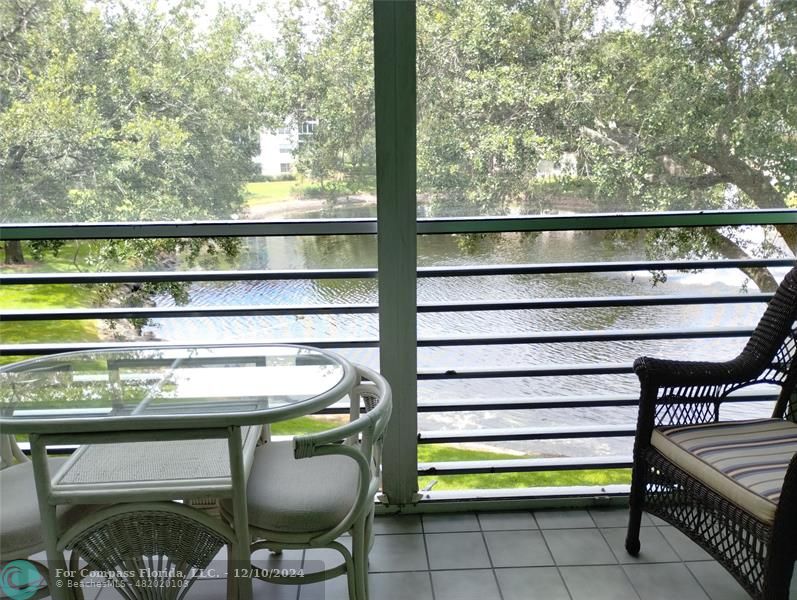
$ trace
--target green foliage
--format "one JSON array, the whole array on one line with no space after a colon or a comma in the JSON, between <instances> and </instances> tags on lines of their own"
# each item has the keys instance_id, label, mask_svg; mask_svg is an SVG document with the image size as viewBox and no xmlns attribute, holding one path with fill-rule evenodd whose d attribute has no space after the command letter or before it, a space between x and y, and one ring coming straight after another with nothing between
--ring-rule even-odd
<instances>
[{"instance_id":1,"label":"green foliage","mask_svg":"<svg viewBox=\"0 0 797 600\"><path fill-rule=\"evenodd\" d=\"M674 0L634 2L642 21L622 21L628 3L599 0L428 0L418 4L418 188L434 213L477 214L559 210L674 210L790 207L797 196L797 115L792 100L797 93L797 6L793 2ZM0 217L4 221L198 219L238 216L247 203L271 201L265 196L247 198L243 183L252 179L258 129L314 123L313 133L299 135L298 170L314 182L303 194L331 199L373 188L374 154L372 7L370 0L284 0L268 7L276 26L268 43L252 34L252 15L223 8L211 19L201 19L197 2L182 0L167 8L125 0L21 0L0 5ZM676 232L656 232L649 241L650 256L773 256L797 248L797 227L783 225L762 244L748 244L738 230L708 229L686 236ZM158 268L183 242L139 241L94 257L96 264L129 257L137 268ZM236 248L218 241L191 247L188 255L207 258ZM541 159L553 165L567 156L575 168L554 177L540 169ZM760 287L772 287L773 278L749 272ZM606 19L609 7L621 12Z\"/></svg>"},{"instance_id":2,"label":"green foliage","mask_svg":"<svg viewBox=\"0 0 797 600\"><path fill-rule=\"evenodd\" d=\"M165 10L156 3L90 2L83 0L22 0L0 6L0 181L0 219L4 222L67 222L228 219L244 206L243 184L253 175L258 128L265 122L263 80L250 54L261 43L249 34L250 15L221 8L209 22L201 24L197 3L184 0ZM237 252L237 244L229 240L137 240L107 243L86 260L87 267L101 269L111 263L127 263L134 269L162 268L182 249L189 260L222 252L229 255ZM127 301L144 301L157 287L142 287L139 294L127 295ZM170 287L177 300L185 299L185 287Z\"/></svg>"},{"instance_id":3,"label":"green foliage","mask_svg":"<svg viewBox=\"0 0 797 600\"><path fill-rule=\"evenodd\" d=\"M293 181L297 180L297 176L293 173L283 173L285 174L273 175L267 175L257 174L252 176L251 180L256 183L267 182L278 182Z\"/></svg>"},{"instance_id":4,"label":"green foliage","mask_svg":"<svg viewBox=\"0 0 797 600\"><path fill-rule=\"evenodd\" d=\"M690 0L642 1L632 7L641 18L624 20L628 3L593 0L429 0L417 4L418 110L417 140L418 188L434 212L461 215L557 210L645 211L788 207L797 190L797 115L792 100L797 92L797 5L792 2L750 2ZM366 164L373 120L370 82L372 63L365 50L371 42L369 0L338 1L292 2L276 45L280 58L277 79L292 82L274 106L299 108L319 119L318 134L308 138L300 149L304 171L322 179L347 178L347 164ZM737 230L708 228L687 238L654 233L650 242L651 256L773 256L797 249L797 227L779 225L764 244L749 244ZM567 154L575 159L575 172L554 182L540 178L540 160L555 163ZM308 5L318 8L310 37L299 16ZM773 287L774 280L766 274L749 272L761 288ZM612 6L620 13L606 17Z\"/></svg>"},{"instance_id":5,"label":"green foliage","mask_svg":"<svg viewBox=\"0 0 797 600\"><path fill-rule=\"evenodd\" d=\"M154 3L139 6L122 2L93 4L77 0L8 3L0 16L0 31L23 50L13 53L0 81L0 169L4 185L3 221L117 221L171 219L227 218L242 206L242 184L255 172L251 157L256 150L258 128L264 117L260 110L262 91L258 73L245 58L249 43L247 14L220 11L205 30L198 25L197 10L192 2L181 2L165 12Z\"/></svg>"},{"instance_id":6,"label":"green foliage","mask_svg":"<svg viewBox=\"0 0 797 600\"><path fill-rule=\"evenodd\" d=\"M330 199L373 188L375 158L374 151L372 6L370 1L341 2L334 0L286 0L277 11L277 37L268 70L270 95L268 105L273 114L299 125L309 120L318 121L312 134L301 137L297 150L297 167L301 173L318 183L313 195Z\"/></svg>"}]
</instances>

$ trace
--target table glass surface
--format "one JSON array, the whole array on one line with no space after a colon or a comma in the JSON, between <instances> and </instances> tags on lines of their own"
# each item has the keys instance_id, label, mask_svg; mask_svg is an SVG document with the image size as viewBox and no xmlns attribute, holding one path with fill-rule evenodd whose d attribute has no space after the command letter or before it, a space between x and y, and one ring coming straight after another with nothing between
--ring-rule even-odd
<instances>
[{"instance_id":1,"label":"table glass surface","mask_svg":"<svg viewBox=\"0 0 797 600\"><path fill-rule=\"evenodd\" d=\"M81 419L101 417L171 417L223 414L260 414L307 402L327 393L343 383L349 371L345 362L334 354L307 347L283 345L262 346L155 347L74 352L16 363L0 369L0 421L9 424L17 420L58 419Z\"/></svg>"}]
</instances>

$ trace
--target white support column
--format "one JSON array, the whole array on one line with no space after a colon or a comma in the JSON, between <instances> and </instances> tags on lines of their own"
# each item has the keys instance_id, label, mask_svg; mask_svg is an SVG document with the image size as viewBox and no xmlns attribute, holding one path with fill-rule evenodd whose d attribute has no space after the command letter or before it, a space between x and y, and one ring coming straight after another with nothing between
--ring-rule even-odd
<instances>
[{"instance_id":1,"label":"white support column","mask_svg":"<svg viewBox=\"0 0 797 600\"><path fill-rule=\"evenodd\" d=\"M417 501L417 414L416 231L416 22L415 1L374 0L374 17L377 206L379 283L380 369L393 388L394 408L386 436L383 455L383 490L390 504L405 504Z\"/></svg>"}]
</instances>

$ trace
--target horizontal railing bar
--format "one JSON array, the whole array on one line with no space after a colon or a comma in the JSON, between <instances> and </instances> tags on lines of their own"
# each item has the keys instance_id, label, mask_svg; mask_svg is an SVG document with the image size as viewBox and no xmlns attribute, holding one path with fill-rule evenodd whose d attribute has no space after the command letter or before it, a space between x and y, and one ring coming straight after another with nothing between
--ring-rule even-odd
<instances>
[{"instance_id":1,"label":"horizontal railing bar","mask_svg":"<svg viewBox=\"0 0 797 600\"><path fill-rule=\"evenodd\" d=\"M797 210L791 209L747 210L689 211L646 213L626 213L528 216L506 217L461 217L418 219L417 234L486 233L529 231L605 230L680 227L705 227L750 225L797 224Z\"/></svg>"},{"instance_id":2,"label":"horizontal railing bar","mask_svg":"<svg viewBox=\"0 0 797 600\"><path fill-rule=\"evenodd\" d=\"M251 221L227 220L192 222L52 223L5 224L0 232L0 240L177 238L186 237L235 237L339 235L373 234L377 233L376 218L348 218L344 219L290 219L275 221ZM422 218L417 221L417 234L486 233L525 231L601 230L676 227L707 227L745 225L797 224L797 209L750 209L749 210L683 211L648 213L623 213L489 217Z\"/></svg>"},{"instance_id":3,"label":"horizontal railing bar","mask_svg":"<svg viewBox=\"0 0 797 600\"><path fill-rule=\"evenodd\" d=\"M478 411L487 410L494 411L509 410L579 408L637 406L639 394L628 394L626 395L598 396L573 396L514 398L462 400L441 400L419 401L418 412L428 413L439 412L466 411Z\"/></svg>"},{"instance_id":4,"label":"horizontal railing bar","mask_svg":"<svg viewBox=\"0 0 797 600\"><path fill-rule=\"evenodd\" d=\"M630 468L632 464L631 458L626 456L594 456L586 457L531 458L498 460L438 462L424 462L418 464L418 476L492 473L534 472L545 471L568 470L585 470L619 468Z\"/></svg>"},{"instance_id":5,"label":"horizontal railing bar","mask_svg":"<svg viewBox=\"0 0 797 600\"><path fill-rule=\"evenodd\" d=\"M224 220L193 222L136 222L6 224L0 230L0 241L11 240L78 239L121 239L229 237L290 236L341 235L372 235L377 233L376 219L371 218L341 218L337 219L289 219L274 221L252 221Z\"/></svg>"},{"instance_id":6,"label":"horizontal railing bar","mask_svg":"<svg viewBox=\"0 0 797 600\"><path fill-rule=\"evenodd\" d=\"M13 344L0 344L0 356L40 356L66 352L108 349L108 350L152 347L154 345L165 348L185 346L185 342L153 342L83 342L51 344L47 343ZM345 339L319 338L300 340L268 339L246 342L225 344L231 347L244 347L263 344L284 344L291 343L308 345L323 348L367 348L378 347L378 339ZM202 348L214 346L214 343L197 343L191 342L191 347Z\"/></svg>"},{"instance_id":7,"label":"horizontal railing bar","mask_svg":"<svg viewBox=\"0 0 797 600\"><path fill-rule=\"evenodd\" d=\"M596 506L604 507L613 506L617 508L627 506L630 484L605 484L603 485L575 485L511 488L467 488L424 491L422 501L416 505L419 512L430 513L461 511L467 508L474 510L512 510L545 509L582 508Z\"/></svg>"},{"instance_id":8,"label":"horizontal railing bar","mask_svg":"<svg viewBox=\"0 0 797 600\"><path fill-rule=\"evenodd\" d=\"M546 332L526 334L513 334L497 337L469 336L460 336L445 338L418 338L417 347L485 346L494 345L537 344L642 340L689 339L709 339L748 336L751 332L751 328L715 328L704 329L575 331ZM92 350L134 345L130 343L92 342L78 343L50 344L0 344L0 356L29 354L37 355L78 350ZM315 338L311 339L292 340L293 343L330 348L361 348L378 346L378 338L344 339ZM435 377L427 371L418 378L447 378L450 373L457 373L457 378L465 378L467 371L449 371ZM182 345L180 343L156 342L165 347ZM286 343L286 340L264 340L260 343ZM153 345L152 341L137 345ZM595 365L585 365L580 368L587 368ZM517 376L515 375L490 375L494 376ZM203 347L211 344L196 344Z\"/></svg>"},{"instance_id":9,"label":"horizontal railing bar","mask_svg":"<svg viewBox=\"0 0 797 600\"><path fill-rule=\"evenodd\" d=\"M378 312L378 305L373 302L352 304L294 305L193 306L98 308L31 310L7 310L0 313L2 321L30 321L134 318L166 318L244 316L279 316L335 314L372 314ZM773 296L768 293L747 294L703 295L696 296L676 295L659 296L599 297L527 300L511 300L484 302L467 301L450 303L418 303L418 313L470 312L541 309L660 306L749 303L766 302Z\"/></svg>"},{"instance_id":10,"label":"horizontal railing bar","mask_svg":"<svg viewBox=\"0 0 797 600\"><path fill-rule=\"evenodd\" d=\"M565 427L520 427L493 429L465 430L438 430L420 431L418 435L418 443L425 444L511 441L536 440L573 439L609 437L627 437L635 435L635 424L630 424L618 425L581 426Z\"/></svg>"},{"instance_id":11,"label":"horizontal railing bar","mask_svg":"<svg viewBox=\"0 0 797 600\"><path fill-rule=\"evenodd\" d=\"M164 307L67 309L45 310L14 310L0 312L0 320L5 321L79 320L84 319L154 318L216 317L231 316L277 316L378 313L378 306L374 304L330 304L326 305L303 305L281 306L277 305L221 306L176 306Z\"/></svg>"},{"instance_id":12,"label":"horizontal railing bar","mask_svg":"<svg viewBox=\"0 0 797 600\"><path fill-rule=\"evenodd\" d=\"M0 285L49 284L72 284L172 282L240 281L283 280L325 279L347 279L376 278L377 270L373 268L356 268L350 269L267 270L190 271L176 271L83 273L39 273L17 274L0 274Z\"/></svg>"},{"instance_id":13,"label":"horizontal railing bar","mask_svg":"<svg viewBox=\"0 0 797 600\"><path fill-rule=\"evenodd\" d=\"M115 283L228 281L377 278L378 273L376 268L343 269L265 270L116 272L94 273L28 273L0 274L0 285L47 284L82 284ZM793 259L745 259L737 260L640 261L497 265L469 266L418 267L417 274L418 278L544 274L556 274L612 272L655 270L733 269L751 267L793 266Z\"/></svg>"},{"instance_id":14,"label":"horizontal railing bar","mask_svg":"<svg viewBox=\"0 0 797 600\"><path fill-rule=\"evenodd\" d=\"M418 381L472 379L503 378L538 377L582 375L633 374L632 363L594 363L592 364L566 365L550 365L511 369L450 369L445 371L425 370L418 370Z\"/></svg>"},{"instance_id":15,"label":"horizontal railing bar","mask_svg":"<svg viewBox=\"0 0 797 600\"><path fill-rule=\"evenodd\" d=\"M578 396L511 398L502 398L496 399L490 398L471 400L432 400L419 402L418 412L428 413L439 412L466 411L481 411L559 409L638 406L638 394L619 394L602 396ZM776 394L744 392L735 394L727 398L724 402L749 402L774 401L778 398Z\"/></svg>"},{"instance_id":16,"label":"horizontal railing bar","mask_svg":"<svg viewBox=\"0 0 797 600\"><path fill-rule=\"evenodd\" d=\"M527 300L466 301L439 303L418 303L418 313L495 311L508 310L522 310L582 308L634 307L715 304L756 303L769 301L772 297L772 293L751 293L747 294L687 295L660 295L591 297L573 298L550 298Z\"/></svg>"},{"instance_id":17,"label":"horizontal railing bar","mask_svg":"<svg viewBox=\"0 0 797 600\"><path fill-rule=\"evenodd\" d=\"M665 270L730 269L764 267L792 267L795 259L741 259L739 260L695 260L649 261L593 262L569 263L514 264L502 265L464 266L423 267L418 268L418 277L452 277L543 274L556 274L618 272L654 270Z\"/></svg>"},{"instance_id":18,"label":"horizontal railing bar","mask_svg":"<svg viewBox=\"0 0 797 600\"><path fill-rule=\"evenodd\" d=\"M482 335L459 336L430 338L418 338L418 347L484 346L489 345L536 344L623 341L640 340L701 339L725 338L749 336L754 331L752 327L728 327L724 328L625 330L590 330L508 334L486 338Z\"/></svg>"}]
</instances>

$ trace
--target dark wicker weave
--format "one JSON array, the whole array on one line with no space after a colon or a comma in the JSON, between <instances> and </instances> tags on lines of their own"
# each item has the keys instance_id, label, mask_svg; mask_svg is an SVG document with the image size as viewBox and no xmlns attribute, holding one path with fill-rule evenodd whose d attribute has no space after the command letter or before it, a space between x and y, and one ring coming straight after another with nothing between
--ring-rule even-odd
<instances>
[{"instance_id":1,"label":"dark wicker weave","mask_svg":"<svg viewBox=\"0 0 797 600\"><path fill-rule=\"evenodd\" d=\"M797 553L797 456L792 460L787 471L773 524L762 522L671 463L650 444L653 428L717 422L721 404L730 393L747 386L764 383L775 384L782 388L772 416L794 421L797 413L797 395L795 391L797 340L797 268L789 272L776 292L752 336L739 356L727 362L717 363L663 360L645 357L636 360L633 366L642 384L634 453L633 478L630 501L631 507L626 546L628 552L636 557L640 550L639 533L643 509L674 525L702 547L724 566L755 599L788 599L790 581Z\"/></svg>"}]
</instances>

